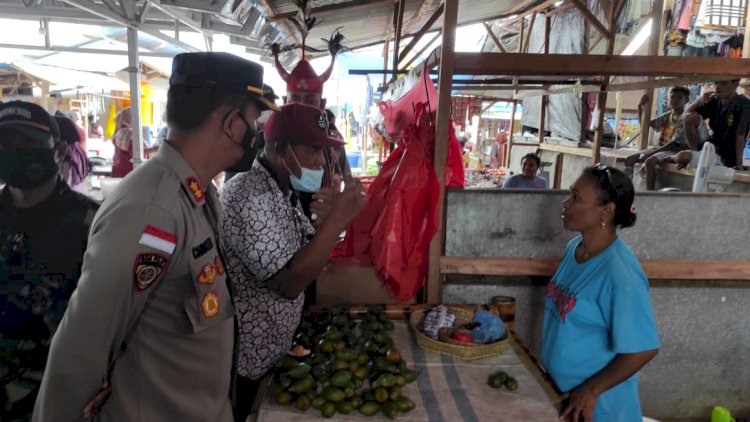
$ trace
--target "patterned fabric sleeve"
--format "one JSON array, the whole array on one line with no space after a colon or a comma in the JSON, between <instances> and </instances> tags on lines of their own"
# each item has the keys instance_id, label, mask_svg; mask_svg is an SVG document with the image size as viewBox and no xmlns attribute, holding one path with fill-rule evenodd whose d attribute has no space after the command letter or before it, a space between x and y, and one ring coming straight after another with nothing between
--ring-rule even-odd
<instances>
[{"instance_id":1,"label":"patterned fabric sleeve","mask_svg":"<svg viewBox=\"0 0 750 422\"><path fill-rule=\"evenodd\" d=\"M279 219L277 207L278 200L270 191L258 194L250 189L246 189L247 183L238 183L246 178L232 179L223 189L220 196L224 212L222 224L223 232L225 236L224 243L227 247L234 250L232 255L240 258L242 266L246 269L246 274L250 279L264 281L270 278L283 268L293 255L287 245L289 237Z\"/></svg>"}]
</instances>

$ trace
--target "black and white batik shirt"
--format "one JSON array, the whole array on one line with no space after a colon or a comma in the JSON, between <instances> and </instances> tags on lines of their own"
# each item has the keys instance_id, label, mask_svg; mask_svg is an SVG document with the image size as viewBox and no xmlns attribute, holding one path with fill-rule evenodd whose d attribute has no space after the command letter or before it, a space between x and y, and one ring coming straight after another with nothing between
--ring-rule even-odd
<instances>
[{"instance_id":1,"label":"black and white batik shirt","mask_svg":"<svg viewBox=\"0 0 750 422\"><path fill-rule=\"evenodd\" d=\"M235 291L235 305L239 326L239 351L237 368L239 375L253 379L260 379L291 347L294 333L301 317L304 299L304 293L291 301L268 287L266 282L286 266L291 259L308 241L315 231L308 219L304 217L302 208L293 192L284 193L272 173L259 159L253 165L250 171L236 175L225 184L220 194L220 198L224 211L221 229L222 242L225 247L227 270Z\"/></svg>"}]
</instances>

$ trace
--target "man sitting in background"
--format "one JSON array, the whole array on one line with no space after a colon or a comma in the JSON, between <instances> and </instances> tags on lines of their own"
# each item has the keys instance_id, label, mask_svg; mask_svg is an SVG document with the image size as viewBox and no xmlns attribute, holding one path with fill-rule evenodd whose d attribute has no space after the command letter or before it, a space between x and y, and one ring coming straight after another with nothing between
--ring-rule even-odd
<instances>
[{"instance_id":1,"label":"man sitting in background","mask_svg":"<svg viewBox=\"0 0 750 422\"><path fill-rule=\"evenodd\" d=\"M679 86L671 89L669 95L669 106L671 110L660 115L648 122L649 126L653 129L660 132L659 141L659 147L632 155L626 159L626 166L632 166L637 162L644 163L646 185L648 190L654 190L656 181L656 167L666 163L675 163L675 155L681 151L690 150L699 150L699 143L697 139L691 143L688 139L685 132L684 115L685 107L690 99L690 92L688 88ZM650 98L645 94L638 105L639 116L644 126L648 117L644 113L645 105L649 104Z\"/></svg>"},{"instance_id":2,"label":"man sitting in background","mask_svg":"<svg viewBox=\"0 0 750 422\"><path fill-rule=\"evenodd\" d=\"M697 143L699 139L699 126L704 119L708 119L708 125L712 131L708 141L715 145L717 153L721 158L725 166L743 170L743 155L745 144L750 128L750 99L737 93L739 79L730 81L715 82L715 92L707 92L700 98L688 107L685 119L685 132L691 143Z\"/></svg>"}]
</instances>

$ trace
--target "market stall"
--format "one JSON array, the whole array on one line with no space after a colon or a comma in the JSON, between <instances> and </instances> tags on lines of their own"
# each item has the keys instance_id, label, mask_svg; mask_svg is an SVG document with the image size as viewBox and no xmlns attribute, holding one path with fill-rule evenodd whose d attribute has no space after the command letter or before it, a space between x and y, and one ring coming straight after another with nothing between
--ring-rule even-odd
<instances>
[{"instance_id":1,"label":"market stall","mask_svg":"<svg viewBox=\"0 0 750 422\"><path fill-rule=\"evenodd\" d=\"M425 314L428 308L421 306L409 307L396 306L389 307L388 318L412 315L411 321L387 320L393 322L393 330L388 332L392 341L391 351L395 350L403 361L407 372L411 371L417 377L415 381L395 390L398 397L413 403L413 409L397 412L392 416L413 421L456 420L479 421L491 414L496 420L519 421L545 421L554 420L559 411L560 397L544 379L523 345L516 343L510 334L487 353L487 357L474 358L481 355L458 355L454 357L436 352L433 345L424 345L426 336L416 326L414 317ZM298 393L288 395L274 387L279 372L288 371L282 364L264 397L258 399L258 421L290 421L302 418L306 420L323 420L325 397L337 399L323 387L304 394L295 387L288 387ZM356 398L357 393L335 402L337 407L336 420L370 420L370 408ZM388 416L388 403L399 401L386 398L369 403L378 417ZM329 380L338 386L336 377L348 377L347 370L358 373L350 368L334 374ZM453 311L472 314L476 306L456 306ZM366 398L368 385L366 379L363 388L354 388ZM351 402L363 409L349 412ZM377 359L370 371L374 371L379 363ZM305 403L312 396L312 408ZM288 374L300 368L294 365ZM310 363L317 361L311 356ZM379 376L370 376L371 381ZM318 369L313 365L313 373ZM313 408L317 404L320 409Z\"/></svg>"}]
</instances>

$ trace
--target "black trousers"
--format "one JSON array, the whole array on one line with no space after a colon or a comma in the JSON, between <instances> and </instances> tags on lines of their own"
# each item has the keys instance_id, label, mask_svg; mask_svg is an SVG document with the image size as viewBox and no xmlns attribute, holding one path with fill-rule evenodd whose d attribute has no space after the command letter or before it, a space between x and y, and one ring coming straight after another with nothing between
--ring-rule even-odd
<instances>
[{"instance_id":1,"label":"black trousers","mask_svg":"<svg viewBox=\"0 0 750 422\"><path fill-rule=\"evenodd\" d=\"M235 387L236 389L236 402L234 412L235 422L245 422L252 411L252 409L262 380L253 380L237 374Z\"/></svg>"}]
</instances>

